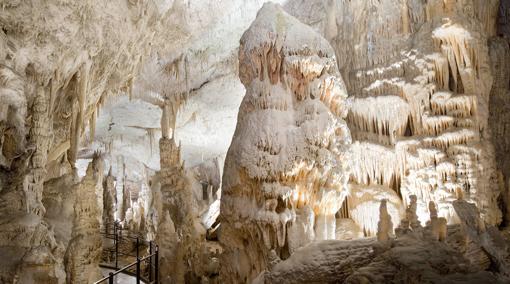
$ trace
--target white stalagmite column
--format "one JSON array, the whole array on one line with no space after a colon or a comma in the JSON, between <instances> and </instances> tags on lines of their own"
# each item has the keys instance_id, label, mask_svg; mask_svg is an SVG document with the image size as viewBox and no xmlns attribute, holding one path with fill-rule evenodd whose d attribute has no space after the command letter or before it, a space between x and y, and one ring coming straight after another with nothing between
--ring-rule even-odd
<instances>
[{"instance_id":1,"label":"white stalagmite column","mask_svg":"<svg viewBox=\"0 0 510 284\"><path fill-rule=\"evenodd\" d=\"M166 102L162 108L161 127L162 137L167 139L171 137L170 136L172 130L170 127L169 121L170 111L170 107L167 102Z\"/></svg>"},{"instance_id":2,"label":"white stalagmite column","mask_svg":"<svg viewBox=\"0 0 510 284\"><path fill-rule=\"evenodd\" d=\"M322 240L335 238L336 214L347 196L349 171L345 150L351 139L345 122L347 93L339 73L333 50L327 41L310 28L284 12L278 4L266 3L259 12L256 19L242 37L239 52L239 76L247 91L239 111L237 127L225 161L220 214L221 226L220 242L225 250L220 259L220 276L223 283L249 283L275 259L286 259L298 248L315 239ZM334 24L334 13L330 19Z\"/></svg>"},{"instance_id":3,"label":"white stalagmite column","mask_svg":"<svg viewBox=\"0 0 510 284\"><path fill-rule=\"evenodd\" d=\"M336 219L334 214L332 215L328 215L322 214L316 216L315 231L315 236L316 240L322 240L335 239L336 225Z\"/></svg>"},{"instance_id":4,"label":"white stalagmite column","mask_svg":"<svg viewBox=\"0 0 510 284\"><path fill-rule=\"evenodd\" d=\"M197 261L197 251L201 246L200 241L205 236L200 236L195 223L198 215L192 194L190 185L185 172L184 163L181 159L181 147L176 145L174 138L175 119L177 107L166 100L163 110L161 121L162 137L159 142L160 154L160 170L158 174L160 185L160 192L152 194L162 197L154 201L153 209L158 211L159 220L158 229L156 233L156 241L160 248L161 262L160 279L165 283L184 283L186 275L195 275L198 268L193 264Z\"/></svg>"},{"instance_id":5,"label":"white stalagmite column","mask_svg":"<svg viewBox=\"0 0 510 284\"><path fill-rule=\"evenodd\" d=\"M377 240L380 241L388 241L393 230L393 225L391 220L391 216L388 214L387 205L387 200L383 199L381 202L379 212L379 217L380 219L378 225Z\"/></svg>"},{"instance_id":6,"label":"white stalagmite column","mask_svg":"<svg viewBox=\"0 0 510 284\"><path fill-rule=\"evenodd\" d=\"M102 220L102 208L98 205L97 200L102 199L103 179L103 161L99 154L96 153L91 163L88 164L86 175L77 188L76 196L75 215L73 226L72 239L69 244L66 254L66 270L68 283L92 283L101 278L101 274L99 266L102 252L102 238L100 234L100 220ZM101 196L97 196L100 191Z\"/></svg>"}]
</instances>

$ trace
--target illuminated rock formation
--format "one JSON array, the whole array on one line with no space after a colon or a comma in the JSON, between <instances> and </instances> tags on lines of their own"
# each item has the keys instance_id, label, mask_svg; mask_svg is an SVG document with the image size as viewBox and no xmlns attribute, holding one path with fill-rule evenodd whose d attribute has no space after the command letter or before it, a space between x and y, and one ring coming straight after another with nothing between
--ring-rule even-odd
<instances>
[{"instance_id":1,"label":"illuminated rock formation","mask_svg":"<svg viewBox=\"0 0 510 284\"><path fill-rule=\"evenodd\" d=\"M160 263L161 261L160 279L162 283L172 283L178 281L183 281L183 272L182 263L177 256L182 257L182 251L179 256L178 246L179 238L175 230L174 224L170 215L169 211L166 211L162 217L157 228L157 232L155 242L159 245Z\"/></svg>"},{"instance_id":2,"label":"illuminated rock formation","mask_svg":"<svg viewBox=\"0 0 510 284\"><path fill-rule=\"evenodd\" d=\"M129 90L143 56L149 53L156 40L162 18L169 7L160 6L154 1L101 1L73 2L66 1L32 2L6 0L2 2L0 12L0 125L0 252L1 256L12 255L7 263L0 268L0 282L39 283L63 283L65 279L63 262L65 247L55 241L55 233L43 218L47 210L43 206L44 181L48 178L57 178L53 174L47 175L47 167L54 161L62 162L62 168L75 167L75 162L79 155L79 148L88 124L93 137L95 117L106 96ZM71 184L65 186L72 188Z\"/></svg>"},{"instance_id":3,"label":"illuminated rock formation","mask_svg":"<svg viewBox=\"0 0 510 284\"><path fill-rule=\"evenodd\" d=\"M273 0L284 5L266 4L239 44L240 38L266 0L237 1L141 0L34 1L2 0L0 6L0 283L90 283L98 280L101 243L111 244L99 236L101 226L118 219L124 229L158 243L160 250L160 280L165 283L248 283L253 282L398 283L447 282L509 283L508 247L510 211L510 0ZM104 152L105 166L112 169L105 179L95 151Z\"/></svg>"},{"instance_id":4,"label":"illuminated rock formation","mask_svg":"<svg viewBox=\"0 0 510 284\"><path fill-rule=\"evenodd\" d=\"M405 217L401 220L399 226L395 230L395 234L400 235L405 234L411 231L419 230L421 227L421 225L416 214L417 204L417 198L414 194L409 197L409 204L406 209L405 213Z\"/></svg>"},{"instance_id":5,"label":"illuminated rock formation","mask_svg":"<svg viewBox=\"0 0 510 284\"><path fill-rule=\"evenodd\" d=\"M308 283L312 282L329 283L385 283L395 281L409 283L420 282L439 283L444 281L462 283L466 282L481 283L504 283L509 280L505 277L507 270L505 259L508 255L508 251L497 230L490 233L480 229L485 226L483 221L476 212L476 205L462 201L454 201L453 205L463 225L465 232L460 234L457 229L460 225L454 225L448 229L453 229L460 235L475 239L468 250L458 250L458 238L448 236L443 243L438 243L436 239L429 238L425 231L409 231L400 235L395 239L388 239L383 243L376 241L372 238L352 241L340 241L336 240L315 242L299 249L289 259L279 262L268 270L263 272L255 279L254 283ZM486 271L488 267L483 264L488 260L488 256L501 268L497 274ZM389 217L385 211L380 214Z\"/></svg>"},{"instance_id":6,"label":"illuminated rock formation","mask_svg":"<svg viewBox=\"0 0 510 284\"><path fill-rule=\"evenodd\" d=\"M346 113L345 100L347 96L343 83L338 73L332 49L325 39L283 11L279 5L265 4L259 12L256 19L242 37L239 53L239 76L247 91L240 108L237 127L225 163L220 217L221 225L220 241L225 249L221 259L221 280L228 282L250 281L268 266L270 252L274 250L279 258L286 259L292 250L312 240L335 239L335 216L346 196L348 173L343 152L346 144L350 143L350 134L343 119Z\"/></svg>"},{"instance_id":7,"label":"illuminated rock formation","mask_svg":"<svg viewBox=\"0 0 510 284\"><path fill-rule=\"evenodd\" d=\"M499 102L505 96L508 82L505 64L499 63L505 56L508 45L505 40L495 38L499 0L470 0L462 1L413 1L384 0L380 1L332 1L323 4L318 1L292 1L285 6L288 11L326 36L336 29L336 35L328 37L336 53L337 61L352 100L347 120L353 138L351 183L361 192L368 190L380 195L392 190L399 196L404 206L408 205L406 197L412 195L417 197L416 213L423 226L428 218L428 205L431 200L437 205L438 215L446 218L449 224L459 222L451 203L459 197L477 204L485 221L491 224L499 224L503 218L497 202L502 190L499 181L491 140L495 141L503 165L505 141L505 104L492 107L498 110L492 115L493 135L496 129L498 139L492 139L489 129L489 93L499 93ZM352 217L359 226L365 228L375 227L373 220ZM491 73L490 57L497 72ZM367 235L374 235L370 229Z\"/></svg>"},{"instance_id":8,"label":"illuminated rock formation","mask_svg":"<svg viewBox=\"0 0 510 284\"><path fill-rule=\"evenodd\" d=\"M437 213L437 209L436 206L433 201L430 201L429 204L430 220L431 221L427 222L427 225L431 231L432 237L435 240L441 241L445 241L447 236L447 222L445 218L443 217L438 217Z\"/></svg>"},{"instance_id":9,"label":"illuminated rock formation","mask_svg":"<svg viewBox=\"0 0 510 284\"><path fill-rule=\"evenodd\" d=\"M122 202L119 211L119 219L123 221L126 221L127 217L127 212L130 210L131 206L131 198L130 183L126 181L126 177L124 177L124 180L122 188Z\"/></svg>"},{"instance_id":10,"label":"illuminated rock formation","mask_svg":"<svg viewBox=\"0 0 510 284\"><path fill-rule=\"evenodd\" d=\"M175 131L168 122L175 120L175 116L168 108L164 108L161 128L165 129L159 143L160 149L160 159L161 169L158 174L159 192L160 200L156 200L159 204L154 204L159 211L157 213L160 218L156 235L157 244L158 244L164 257L161 265L167 269L160 271L161 278L178 283L184 283L186 276L193 275L197 268L193 266L197 259L196 253L200 248L200 239L205 239L205 236L201 236L197 224L198 215L192 194L192 190L184 170L184 163L181 159L180 147L177 146L174 139L169 137ZM175 240L172 242L160 241L168 238L167 233Z\"/></svg>"},{"instance_id":11,"label":"illuminated rock formation","mask_svg":"<svg viewBox=\"0 0 510 284\"><path fill-rule=\"evenodd\" d=\"M115 216L116 198L115 177L113 177L111 167L104 181L103 188L103 215L102 220L104 225L112 225L115 220Z\"/></svg>"},{"instance_id":12,"label":"illuminated rock formation","mask_svg":"<svg viewBox=\"0 0 510 284\"><path fill-rule=\"evenodd\" d=\"M360 228L364 233L365 236L375 236L378 229L378 223L380 219L378 213L380 209L380 204L381 200L386 200L386 205L387 211L391 217L393 228L400 223L403 209L403 202L395 191L388 187L377 185L364 186L354 185L350 185L350 194L347 198L347 212L344 217L347 217L353 220Z\"/></svg>"},{"instance_id":13,"label":"illuminated rock formation","mask_svg":"<svg viewBox=\"0 0 510 284\"><path fill-rule=\"evenodd\" d=\"M102 219L102 202L99 206L97 200L102 199L103 193L103 160L99 155L95 155L93 160L88 166L86 175L82 181L77 187L72 237L66 253L66 262L67 282L72 283L91 283L101 278L99 265L102 252L102 239L99 230Z\"/></svg>"},{"instance_id":14,"label":"illuminated rock formation","mask_svg":"<svg viewBox=\"0 0 510 284\"><path fill-rule=\"evenodd\" d=\"M388 241L390 237L392 234L393 228L393 224L391 220L391 216L388 214L387 207L387 202L386 200L382 200L380 204L379 215L380 219L378 223L377 238L378 241Z\"/></svg>"}]
</instances>

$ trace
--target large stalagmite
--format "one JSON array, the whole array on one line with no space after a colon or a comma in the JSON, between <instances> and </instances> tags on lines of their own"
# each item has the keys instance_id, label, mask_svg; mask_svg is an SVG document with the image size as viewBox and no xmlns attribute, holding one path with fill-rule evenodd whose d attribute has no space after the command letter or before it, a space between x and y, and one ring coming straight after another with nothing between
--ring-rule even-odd
<instances>
[{"instance_id":1,"label":"large stalagmite","mask_svg":"<svg viewBox=\"0 0 510 284\"><path fill-rule=\"evenodd\" d=\"M170 113L169 107L164 107L161 124L163 135L159 142L161 170L158 174L158 189L154 203L154 209L158 217L158 226L156 236L156 243L160 246L161 262L160 280L164 283L182 283L191 281L189 277L197 277L196 272L200 268L195 265L197 258L196 253L201 245L200 238L202 233L197 225L198 214L196 210L190 184L185 174L184 163L181 159L181 147L177 146L173 137L169 137L170 133L174 134L174 125L170 125L168 121L175 121L175 113Z\"/></svg>"},{"instance_id":2,"label":"large stalagmite","mask_svg":"<svg viewBox=\"0 0 510 284\"><path fill-rule=\"evenodd\" d=\"M345 145L350 143L350 133L343 118L346 114L345 101L347 94L337 68L333 50L325 39L286 13L277 4L265 4L259 12L256 19L242 37L239 53L239 76L247 91L240 108L237 127L226 160L223 178L223 190L221 202L221 229L220 240L225 250L221 260L221 278L227 282L249 282L275 258L285 259L297 248L315 239L320 240L335 238L335 216L347 194L348 171L344 155Z\"/></svg>"}]
</instances>

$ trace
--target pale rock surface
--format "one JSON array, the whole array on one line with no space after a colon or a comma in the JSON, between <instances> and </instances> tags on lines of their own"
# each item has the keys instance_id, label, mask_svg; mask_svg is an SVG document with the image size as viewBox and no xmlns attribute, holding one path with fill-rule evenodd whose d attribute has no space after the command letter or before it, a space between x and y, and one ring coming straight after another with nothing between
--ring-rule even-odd
<instances>
[{"instance_id":1,"label":"pale rock surface","mask_svg":"<svg viewBox=\"0 0 510 284\"><path fill-rule=\"evenodd\" d=\"M101 204L103 207L103 211L102 222L105 226L109 226L115 222L115 207L117 202L115 184L115 178L112 174L111 167L108 174L105 178L103 184L103 204Z\"/></svg>"},{"instance_id":2,"label":"pale rock surface","mask_svg":"<svg viewBox=\"0 0 510 284\"><path fill-rule=\"evenodd\" d=\"M159 192L158 199L152 199L159 205L156 205L159 223L156 233L156 240L164 257L161 266L166 268L160 271L161 278L168 282L183 283L191 280L184 277L195 277L202 274L197 272L200 268L194 265L198 260L197 252L200 250L201 244L205 238L205 232L197 222L198 218L197 206L193 197L192 189L185 174L184 163L181 159L180 147L175 144L175 139L164 136L160 139L161 169L158 174ZM162 242L161 239L172 238L171 235L175 235L175 242ZM159 227L165 228L159 231Z\"/></svg>"},{"instance_id":3,"label":"pale rock surface","mask_svg":"<svg viewBox=\"0 0 510 284\"><path fill-rule=\"evenodd\" d=\"M0 255L14 255L6 265L1 265L0 282L12 282L63 283L65 279L63 259L65 248L63 243L56 243L54 230L43 220L46 210L42 204L44 182L54 175L46 175L48 165L53 161L63 162L62 168L74 167L87 122L94 134L96 116L99 107L109 94L129 90L144 55L150 52L152 42L158 41L158 35L165 32L160 25L169 7L160 6L161 1L35 1L6 1L0 3L0 56L0 142L1 149L0 198Z\"/></svg>"},{"instance_id":4,"label":"pale rock surface","mask_svg":"<svg viewBox=\"0 0 510 284\"><path fill-rule=\"evenodd\" d=\"M210 239L224 232L223 241L243 249L246 240L256 261L252 272L244 254L238 257L230 251L220 258L239 265L248 283L263 269L269 269L266 282L456 282L495 283L508 273L508 248L494 225L510 220L509 112L510 82L510 1L506 0L297 0L277 1L290 13L322 35L328 42L293 19L293 28L286 27L286 16L273 18L275 34L257 34L243 45L256 53L237 52L239 39L265 0L241 1L138 0L38 1L7 0L0 3L0 283L65 283L67 272L74 282L94 282L96 274L99 224L115 219L162 245L161 279L165 281L218 281L220 246L212 242L203 242L206 228ZM253 148L232 147L225 185L232 194L220 202L223 165L245 89L257 118L238 125L237 133L264 133L246 138L242 144ZM379 244L373 240L317 243L320 239L352 239L376 235L380 200L384 198L398 239ZM105 168L113 168L104 183L86 173L97 149L105 153ZM160 151L156 141L173 138L171 149L182 140L178 160L160 167ZM317 95L318 76L336 76L329 98L341 98L332 102ZM333 135L332 119L342 124L341 133ZM242 176L234 162L252 171ZM332 270L331 257L343 260ZM220 210L230 213L219 223ZM243 106L239 118L245 117L248 108ZM91 208L92 214L80 212L79 208ZM345 153L350 140L350 127L354 142ZM239 53L241 81L237 78ZM345 103L346 88L352 97ZM249 194L235 187L241 183ZM259 82L252 78L267 73ZM340 101L341 116L334 106ZM249 95L265 94L261 100ZM184 191L172 192L174 185Z\"/></svg>"},{"instance_id":5,"label":"pale rock surface","mask_svg":"<svg viewBox=\"0 0 510 284\"><path fill-rule=\"evenodd\" d=\"M382 242L387 241L388 241L390 237L393 233L393 224L391 218L392 217L388 214L387 205L387 200L383 199L380 204L379 213L379 217L380 219L378 223L377 234L377 240Z\"/></svg>"},{"instance_id":6,"label":"pale rock surface","mask_svg":"<svg viewBox=\"0 0 510 284\"><path fill-rule=\"evenodd\" d=\"M102 221L103 211L102 202L98 205L98 200L102 201L103 193L103 172L104 163L102 159L99 155L95 155L92 161L88 166L86 175L76 189L76 201L74 211L74 215L72 235L66 254L66 264L67 282L72 283L91 283L101 278L101 274L99 266L102 250L102 239L98 229L101 225Z\"/></svg>"},{"instance_id":7,"label":"pale rock surface","mask_svg":"<svg viewBox=\"0 0 510 284\"><path fill-rule=\"evenodd\" d=\"M332 49L326 40L282 10L281 6L267 3L261 8L256 19L242 37L239 53L239 76L247 91L240 108L236 130L225 163L220 214L221 228L220 241L225 250L222 256L220 275L223 281L232 283L250 281L269 265L271 258L286 259L293 250L313 239L335 239L335 216L347 194L348 169L344 159L344 149L350 142L350 134L343 119L346 114L345 100L347 96L343 82L339 76Z\"/></svg>"},{"instance_id":8,"label":"pale rock surface","mask_svg":"<svg viewBox=\"0 0 510 284\"><path fill-rule=\"evenodd\" d=\"M508 82L507 62L508 44L506 39L496 38L498 31L498 12L506 14L508 2L495 0L437 1L394 0L372 1L297 1L286 2L285 9L327 37L335 50L337 61L352 100L347 120L353 139L351 150L353 157L351 182L359 188L371 190L376 186L381 186L381 192L388 188L396 192L407 207L405 196L417 195L417 214L422 226L428 218L428 205L431 200L437 205L438 215L446 218L449 224L459 223L451 203L459 197L477 204L485 221L494 225L502 222L502 214L497 201L505 186L501 185L497 167L505 171L506 125L505 113ZM360 227L374 226L370 219L356 220ZM501 16L499 34L504 33L506 17ZM497 157L490 141L494 141Z\"/></svg>"},{"instance_id":9,"label":"pale rock surface","mask_svg":"<svg viewBox=\"0 0 510 284\"><path fill-rule=\"evenodd\" d=\"M478 215L476 206L463 201L455 201L454 206L464 227L464 233L459 233L465 237L476 238L476 243L468 250L458 250L459 242L454 238L447 238L443 243L429 237L430 231L434 228L402 233L397 239L387 239L383 242L377 242L372 238L353 241L340 241L336 240L315 242L297 250L289 259L279 262L273 267L262 273L255 279L254 283L386 283L390 282L421 283L505 283L509 281L503 259L508 256L508 250L495 240L501 237L497 231L493 231L493 235L490 239L487 232L479 231L484 222ZM481 251L482 247L488 252L489 256L503 262L497 262L500 266L500 273L486 272L487 267L479 266L480 262L473 262L474 257L479 257L475 251L479 251L486 259L488 254ZM385 231L389 227L382 225L381 231ZM388 213L380 212L383 216ZM483 260L483 257L476 260Z\"/></svg>"},{"instance_id":10,"label":"pale rock surface","mask_svg":"<svg viewBox=\"0 0 510 284\"><path fill-rule=\"evenodd\" d=\"M447 222L445 218L443 217L438 217L437 209L435 204L432 200L429 203L430 221L426 223L431 232L432 236L434 240L443 241L446 239L447 235Z\"/></svg>"}]
</instances>

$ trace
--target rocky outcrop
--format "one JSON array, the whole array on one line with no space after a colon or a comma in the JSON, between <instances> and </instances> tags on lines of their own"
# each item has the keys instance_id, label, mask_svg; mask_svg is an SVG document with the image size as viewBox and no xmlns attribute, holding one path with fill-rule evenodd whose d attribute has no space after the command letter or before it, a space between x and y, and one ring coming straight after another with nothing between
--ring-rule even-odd
<instances>
[{"instance_id":1,"label":"rocky outcrop","mask_svg":"<svg viewBox=\"0 0 510 284\"><path fill-rule=\"evenodd\" d=\"M489 127L491 131L491 139L495 149L497 165L502 174L499 178L500 184L504 189L504 193L501 199L507 205L502 208L504 212L505 225L510 224L510 159L506 156L510 151L510 142L508 129L510 129L510 79L510 40L510 1L501 0L498 18L498 31L499 37L492 37L489 42L490 67L494 78L489 101Z\"/></svg>"},{"instance_id":2,"label":"rocky outcrop","mask_svg":"<svg viewBox=\"0 0 510 284\"><path fill-rule=\"evenodd\" d=\"M268 266L271 255L285 259L297 248L314 239L335 239L336 214L347 194L348 171L343 151L350 140L350 134L344 122L346 91L337 69L333 51L325 39L283 11L279 5L265 4L259 12L256 19L242 37L239 53L239 76L247 91L240 108L237 127L225 163L220 213L221 229L220 240L225 250L221 259L221 279L226 282L249 282Z\"/></svg>"},{"instance_id":3,"label":"rocky outcrop","mask_svg":"<svg viewBox=\"0 0 510 284\"><path fill-rule=\"evenodd\" d=\"M505 270L490 272L479 261L485 259L473 252L480 252L485 258L488 254L502 261L507 255L506 247L502 247L496 241L498 233L494 233L490 241L478 242L482 239L488 240L486 232L479 232L480 225L484 223L477 214L475 205L462 201L454 201L454 205L465 229L461 234L465 237L474 237L477 241L470 250L458 250L459 241L453 237L449 237L439 242L434 233L435 227L417 227L412 231L407 231L397 235L397 239L385 238L378 243L373 238L353 241L329 241L315 242L298 250L287 260L278 262L275 266L263 273L256 279L256 283L380 283L394 282L415 283L463 283L467 282L478 283L488 282L495 283L506 283L508 279ZM387 216L381 218L379 232L387 232L388 226L384 220ZM492 254L496 251L500 252L497 256ZM433 210L430 215L434 218ZM383 201L380 208L384 208ZM456 230L456 226L449 228ZM482 247L487 253L482 252Z\"/></svg>"},{"instance_id":4,"label":"rocky outcrop","mask_svg":"<svg viewBox=\"0 0 510 284\"><path fill-rule=\"evenodd\" d=\"M5 130L0 135L2 142L2 166L0 170L1 187L0 196L0 250L6 255L13 255L12 260L5 265L0 272L0 279L4 282L10 282L14 279L20 279L24 281L45 281L62 283L64 281L63 258L64 246L56 242L53 232L43 219L45 209L42 203L43 187L45 179L47 155L50 141L50 122L49 118L50 108L48 94L48 89L40 85L36 85L35 89L29 89L25 84L25 79L3 64L0 68L0 94L6 103L2 109L5 113L1 114L2 120L0 130ZM31 118L28 123L32 126L27 134L25 128L27 92L31 92L32 96ZM23 138L28 134L28 139Z\"/></svg>"}]
</instances>

